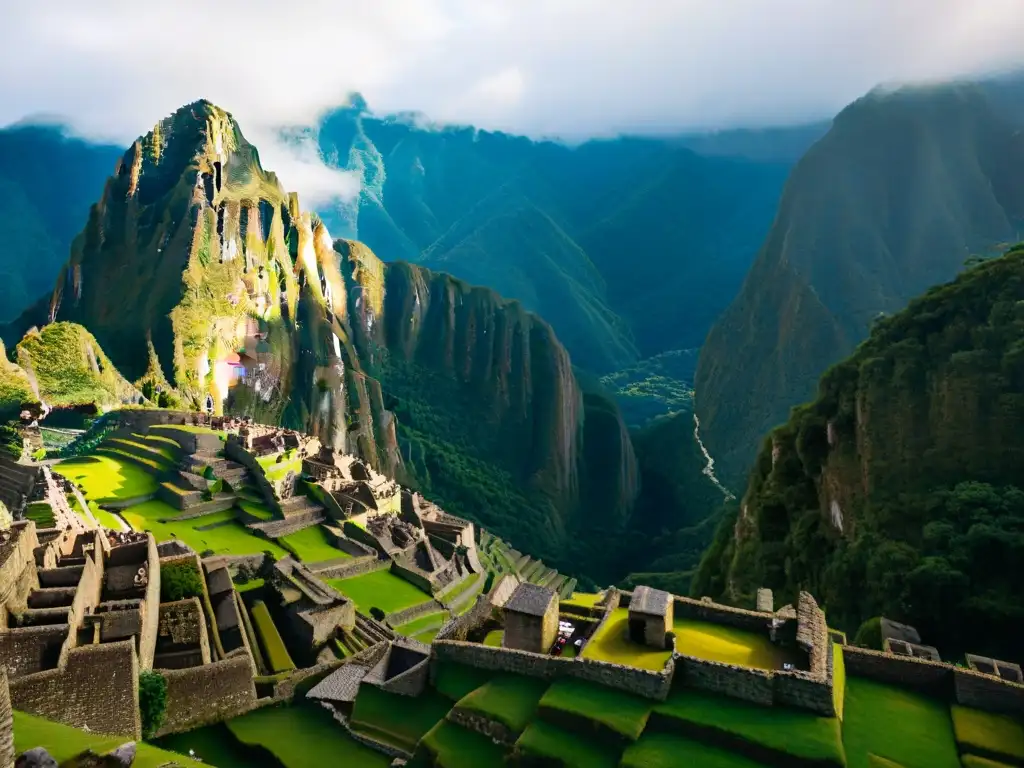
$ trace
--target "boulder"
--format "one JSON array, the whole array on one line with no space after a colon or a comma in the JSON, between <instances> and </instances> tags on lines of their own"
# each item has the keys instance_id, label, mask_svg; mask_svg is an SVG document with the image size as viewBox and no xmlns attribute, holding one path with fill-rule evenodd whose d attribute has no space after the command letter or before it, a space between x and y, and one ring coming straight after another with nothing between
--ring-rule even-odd
<instances>
[{"instance_id":1,"label":"boulder","mask_svg":"<svg viewBox=\"0 0 1024 768\"><path fill-rule=\"evenodd\" d=\"M15 764L15 768L58 768L58 763L48 752L44 747L36 747L25 752L18 758Z\"/></svg>"}]
</instances>

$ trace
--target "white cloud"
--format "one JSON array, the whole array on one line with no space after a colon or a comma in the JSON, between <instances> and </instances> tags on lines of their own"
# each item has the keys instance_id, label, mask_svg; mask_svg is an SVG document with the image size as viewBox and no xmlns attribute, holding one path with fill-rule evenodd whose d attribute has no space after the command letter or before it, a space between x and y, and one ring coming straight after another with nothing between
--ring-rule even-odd
<instances>
[{"instance_id":1,"label":"white cloud","mask_svg":"<svg viewBox=\"0 0 1024 768\"><path fill-rule=\"evenodd\" d=\"M1024 63L1024 2L1010 0L640 0L642 7L617 0L386 0L180 0L171 4L129 3L124 0L47 0L7 5L0 31L0 125L37 113L66 115L78 132L126 143L182 104L206 97L231 111L285 184L309 196L351 191L351 179L320 167L310 149L267 142L277 125L311 124L322 110L339 103L349 90L360 90L376 111L419 110L436 119L539 135L584 136L629 131L648 131L794 121L831 114L879 82L943 78Z\"/></svg>"}]
</instances>

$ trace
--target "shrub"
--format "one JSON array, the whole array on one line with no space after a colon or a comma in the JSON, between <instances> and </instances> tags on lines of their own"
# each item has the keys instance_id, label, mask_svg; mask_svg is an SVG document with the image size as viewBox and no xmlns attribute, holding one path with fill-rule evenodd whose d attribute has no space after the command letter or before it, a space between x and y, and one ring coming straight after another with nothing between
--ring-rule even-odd
<instances>
[{"instance_id":1,"label":"shrub","mask_svg":"<svg viewBox=\"0 0 1024 768\"><path fill-rule=\"evenodd\" d=\"M876 650L882 650L882 643L880 617L874 617L863 622L859 628L852 643L856 646L864 647Z\"/></svg>"},{"instance_id":2,"label":"shrub","mask_svg":"<svg viewBox=\"0 0 1024 768\"><path fill-rule=\"evenodd\" d=\"M370 607L370 613L373 618L379 621L383 621L386 615L384 611L378 607Z\"/></svg>"},{"instance_id":3,"label":"shrub","mask_svg":"<svg viewBox=\"0 0 1024 768\"><path fill-rule=\"evenodd\" d=\"M139 675L139 704L143 735L146 739L154 736L163 723L166 711L167 701L167 681L161 674L151 671L142 671Z\"/></svg>"},{"instance_id":4,"label":"shrub","mask_svg":"<svg viewBox=\"0 0 1024 768\"><path fill-rule=\"evenodd\" d=\"M198 597L202 595L202 580L197 568L190 562L180 562L161 566L161 602L172 602L192 597Z\"/></svg>"}]
</instances>

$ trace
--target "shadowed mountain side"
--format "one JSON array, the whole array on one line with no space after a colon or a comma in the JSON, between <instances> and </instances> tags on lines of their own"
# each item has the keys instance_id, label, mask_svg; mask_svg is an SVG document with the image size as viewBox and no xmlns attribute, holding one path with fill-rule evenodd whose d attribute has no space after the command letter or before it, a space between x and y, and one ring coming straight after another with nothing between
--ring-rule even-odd
<instances>
[{"instance_id":1,"label":"shadowed mountain side","mask_svg":"<svg viewBox=\"0 0 1024 768\"><path fill-rule=\"evenodd\" d=\"M965 84L872 93L852 104L836 118L831 130L800 160L787 183L777 218L740 292L709 334L698 363L695 400L703 438L728 484L738 484L763 433L786 418L789 407L810 396L817 376L864 338L875 316L899 310L914 294L955 275L971 252L989 252L1016 237L1024 215L1024 142L1002 107L995 106L978 86Z\"/></svg>"}]
</instances>

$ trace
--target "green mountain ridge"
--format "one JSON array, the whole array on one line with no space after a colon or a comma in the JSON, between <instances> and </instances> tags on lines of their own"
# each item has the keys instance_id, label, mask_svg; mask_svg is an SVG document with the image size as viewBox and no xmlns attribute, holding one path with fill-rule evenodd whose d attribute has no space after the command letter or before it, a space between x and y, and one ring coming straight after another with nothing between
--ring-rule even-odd
<instances>
[{"instance_id":1,"label":"green mountain ridge","mask_svg":"<svg viewBox=\"0 0 1024 768\"><path fill-rule=\"evenodd\" d=\"M804 588L821 597L832 626L854 630L862 621L881 614L918 626L925 641L947 652L991 653L999 658L1018 659L1020 631L1024 630L1024 598L1017 565L1024 554L1024 493L1019 488L1019 469L1024 453L1024 251L1024 245L970 269L953 282L930 290L897 314L878 321L855 353L822 375L816 400L794 409L791 418L764 440L741 505L724 519L694 581L694 593L748 601L759 586L771 587L785 601Z\"/></svg>"},{"instance_id":2,"label":"green mountain ridge","mask_svg":"<svg viewBox=\"0 0 1024 768\"><path fill-rule=\"evenodd\" d=\"M1017 170L1024 165L1024 143L1005 98L995 99L985 87L967 83L872 92L838 114L830 131L798 162L787 182L774 225L736 298L711 329L697 365L695 401L703 439L729 484L738 485L761 437L786 418L789 408L810 396L820 372L853 350L878 314L897 312L912 297L932 285L954 277L972 252L988 252L1018 238L1024 221L1024 183Z\"/></svg>"}]
</instances>

